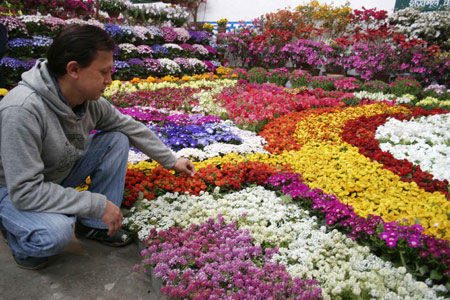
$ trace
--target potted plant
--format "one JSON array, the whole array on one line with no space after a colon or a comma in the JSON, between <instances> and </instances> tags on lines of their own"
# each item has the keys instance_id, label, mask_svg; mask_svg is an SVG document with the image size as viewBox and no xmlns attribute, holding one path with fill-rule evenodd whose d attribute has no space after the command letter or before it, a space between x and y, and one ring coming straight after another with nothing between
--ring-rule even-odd
<instances>
[{"instance_id":1,"label":"potted plant","mask_svg":"<svg viewBox=\"0 0 450 300\"><path fill-rule=\"evenodd\" d=\"M226 32L226 28L228 21L226 18L222 18L217 21L218 27L218 32L221 33Z\"/></svg>"},{"instance_id":2,"label":"potted plant","mask_svg":"<svg viewBox=\"0 0 450 300\"><path fill-rule=\"evenodd\" d=\"M100 0L98 8L103 11L107 12L110 17L112 18L116 18L120 15L121 11L123 11L129 7L121 0Z\"/></svg>"},{"instance_id":3,"label":"potted plant","mask_svg":"<svg viewBox=\"0 0 450 300\"><path fill-rule=\"evenodd\" d=\"M127 11L127 15L137 24L143 24L146 20L146 11L140 7L138 6L131 6L133 7L129 7Z\"/></svg>"},{"instance_id":4,"label":"potted plant","mask_svg":"<svg viewBox=\"0 0 450 300\"><path fill-rule=\"evenodd\" d=\"M335 40L331 40L329 45L332 51L327 52L325 64L326 72L327 76L332 77L344 77L347 71L344 67L344 61L346 57L347 51L346 45L340 42Z\"/></svg>"}]
</instances>

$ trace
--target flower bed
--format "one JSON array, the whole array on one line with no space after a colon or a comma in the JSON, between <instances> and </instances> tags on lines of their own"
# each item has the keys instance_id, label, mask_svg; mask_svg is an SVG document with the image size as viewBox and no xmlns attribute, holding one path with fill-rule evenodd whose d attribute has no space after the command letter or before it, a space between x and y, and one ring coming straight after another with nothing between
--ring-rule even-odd
<instances>
[{"instance_id":1,"label":"flower bed","mask_svg":"<svg viewBox=\"0 0 450 300\"><path fill-rule=\"evenodd\" d=\"M225 108L221 115L233 116L234 111L247 110L249 98L254 106L268 104L281 94L291 101L280 102L276 109L283 109L281 116L260 117L265 123L257 136L265 140L258 151L250 152L236 148L233 153L211 152L205 148L200 156L191 155L197 170L196 176L189 178L161 169L155 162L143 161L129 165L124 203L131 211L131 215L123 222L137 232L140 239L161 240L160 233L194 234L190 229L215 224L218 213L224 218L216 226L248 231L254 245L263 249L278 249L270 261L284 265L290 277L285 281L316 280L325 300L340 297L360 298L421 299L437 299L449 291L442 285L448 281L450 249L448 239L448 181L435 178L415 164L408 165L394 157L382 160L390 153L380 150L375 135L389 117L405 121L428 116L444 117L446 112L441 109L427 110L396 105L397 98L370 100L374 95L367 94L359 99L348 93L317 90L292 93L273 85L240 83L218 89L208 84L188 96L197 99L196 94L208 95L208 101L197 101L194 106L196 110L208 112L202 105L211 107L215 101ZM176 290L174 282L199 287L198 278L202 278L205 290L199 293L223 292L221 282L227 282L231 294L235 286L228 281L235 273L214 277L215 268L227 264L224 260L210 261L206 271L199 265L185 265L187 272L184 278L182 268L156 268L160 261L161 267L169 262L156 259L155 253L163 250L149 242L141 268L152 266L166 288L161 290L166 295L184 295L184 291ZM157 86L167 90L167 83L137 83L137 88L159 90ZM170 114L162 108L165 116L156 115L156 123L161 125L178 114ZM437 147L440 134L445 142L449 137L442 132L434 138L429 138L432 147ZM183 109L177 124L192 124ZM206 248L202 255L214 256L214 249ZM257 108L254 112L257 119L265 113ZM357 106L344 106L350 98ZM393 143L397 141L392 136L382 138ZM241 124L252 129L248 120ZM217 280L217 290L210 285ZM185 85L197 86L193 81ZM172 105L169 99L164 106Z\"/></svg>"}]
</instances>

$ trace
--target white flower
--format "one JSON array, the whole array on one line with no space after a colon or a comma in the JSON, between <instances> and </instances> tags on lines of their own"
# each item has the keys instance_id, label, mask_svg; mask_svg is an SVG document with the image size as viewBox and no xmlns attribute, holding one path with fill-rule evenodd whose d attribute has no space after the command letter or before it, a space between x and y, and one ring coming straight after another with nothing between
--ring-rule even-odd
<instances>
[{"instance_id":1,"label":"white flower","mask_svg":"<svg viewBox=\"0 0 450 300\"><path fill-rule=\"evenodd\" d=\"M394 157L398 159L407 159L415 164L420 165L421 169L430 173L437 179L443 180L445 179L450 180L450 172L448 172L450 165L450 134L448 129L450 128L450 116L447 114L441 114L414 119L410 121L401 121L394 119L390 119L382 126L378 127L375 134L375 138L379 140L381 150L391 152Z\"/></svg>"},{"instance_id":2,"label":"white flower","mask_svg":"<svg viewBox=\"0 0 450 300\"><path fill-rule=\"evenodd\" d=\"M181 68L180 67L177 63L170 59L166 58L159 58L158 60L163 68L168 72L172 75L177 74L181 72Z\"/></svg>"}]
</instances>

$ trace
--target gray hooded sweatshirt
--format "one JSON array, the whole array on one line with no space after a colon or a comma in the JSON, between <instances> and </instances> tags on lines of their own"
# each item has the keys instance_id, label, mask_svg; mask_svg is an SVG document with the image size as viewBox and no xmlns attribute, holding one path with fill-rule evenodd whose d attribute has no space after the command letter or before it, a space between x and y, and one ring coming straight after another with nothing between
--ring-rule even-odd
<instances>
[{"instance_id":1,"label":"gray hooded sweatshirt","mask_svg":"<svg viewBox=\"0 0 450 300\"><path fill-rule=\"evenodd\" d=\"M173 167L176 159L172 151L163 144L152 131L143 124L121 113L104 98L85 102L85 111L80 118L73 111L58 95L58 90L48 71L46 60L40 59L34 67L22 75L22 81L0 101L0 187L6 186L12 203L20 210L43 211L85 217L102 218L106 205L106 199L104 195L87 191L80 192L73 188L64 188L60 184L70 172L77 160L81 157L90 133L94 129L104 131L119 131L128 136L132 145L167 168Z\"/></svg>"}]
</instances>

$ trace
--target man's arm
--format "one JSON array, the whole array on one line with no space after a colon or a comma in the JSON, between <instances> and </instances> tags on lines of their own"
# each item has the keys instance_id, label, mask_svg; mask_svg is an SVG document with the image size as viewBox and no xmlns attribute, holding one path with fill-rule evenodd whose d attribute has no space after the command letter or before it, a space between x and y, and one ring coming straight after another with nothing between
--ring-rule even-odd
<instances>
[{"instance_id":1,"label":"man's arm","mask_svg":"<svg viewBox=\"0 0 450 300\"><path fill-rule=\"evenodd\" d=\"M44 134L43 125L36 119L39 118L22 107L15 106L4 109L0 113L0 142L1 160L8 190L11 200L16 207L23 210L42 211L97 218L101 218L105 212L106 204L106 196L86 191L80 192L73 188L65 188L58 184L44 181L44 163L41 157L41 152L43 148L42 141Z\"/></svg>"},{"instance_id":2,"label":"man's arm","mask_svg":"<svg viewBox=\"0 0 450 300\"><path fill-rule=\"evenodd\" d=\"M195 173L195 167L187 158L179 158L177 159L171 149L166 146L155 134L155 133L143 124L135 120L129 116L124 115L116 109L105 99L101 98L97 104L100 105L101 109L105 112L99 122L99 128L96 129L111 131L112 130L119 131L127 135L134 146L147 155L161 164L167 169L172 169L186 174L193 177Z\"/></svg>"}]
</instances>

